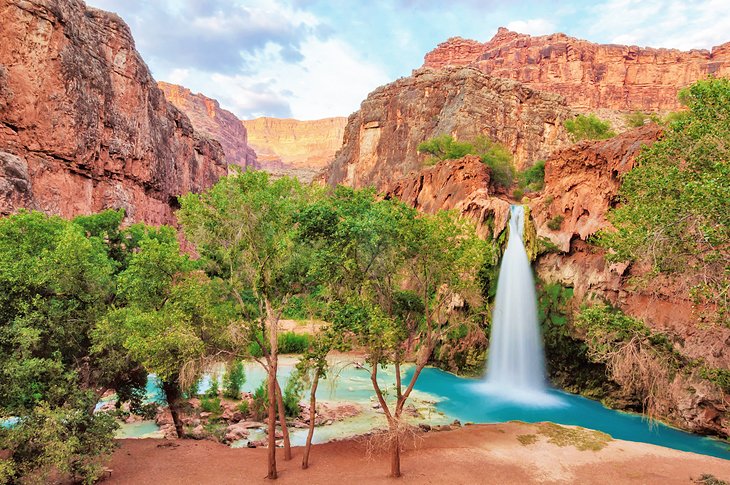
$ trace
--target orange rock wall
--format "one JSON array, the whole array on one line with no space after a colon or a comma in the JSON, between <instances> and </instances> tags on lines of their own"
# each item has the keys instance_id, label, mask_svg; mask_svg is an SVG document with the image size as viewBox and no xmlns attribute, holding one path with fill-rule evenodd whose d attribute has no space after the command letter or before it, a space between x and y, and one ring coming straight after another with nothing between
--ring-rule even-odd
<instances>
[{"instance_id":1,"label":"orange rock wall","mask_svg":"<svg viewBox=\"0 0 730 485\"><path fill-rule=\"evenodd\" d=\"M220 143L225 154L227 163L245 167L257 168L257 154L248 142L248 134L246 129L234 114L221 108L218 101L207 97L199 93L194 95L189 89L182 86L158 81L158 86L165 95L166 99L187 115L196 131Z\"/></svg>"},{"instance_id":2,"label":"orange rock wall","mask_svg":"<svg viewBox=\"0 0 730 485\"><path fill-rule=\"evenodd\" d=\"M131 220L157 224L173 222L177 195L205 189L228 171L220 145L197 134L187 117L165 99L135 48L128 26L116 15L86 7L81 0L1 0L0 6L0 159L4 162L0 171L0 213L7 214L21 207L37 209L67 217L94 212L107 208L124 208Z\"/></svg>"},{"instance_id":3,"label":"orange rock wall","mask_svg":"<svg viewBox=\"0 0 730 485\"><path fill-rule=\"evenodd\" d=\"M473 66L490 75L517 80L535 89L558 93L565 97L571 107L585 112L601 108L625 111L665 111L678 109L677 92L682 88L709 75L730 76L730 43L715 47L711 51L703 50L680 51L675 49L642 48L634 46L596 44L559 33L534 37L500 28L497 34L484 44L456 37L440 44L425 56L424 67Z\"/></svg>"}]
</instances>

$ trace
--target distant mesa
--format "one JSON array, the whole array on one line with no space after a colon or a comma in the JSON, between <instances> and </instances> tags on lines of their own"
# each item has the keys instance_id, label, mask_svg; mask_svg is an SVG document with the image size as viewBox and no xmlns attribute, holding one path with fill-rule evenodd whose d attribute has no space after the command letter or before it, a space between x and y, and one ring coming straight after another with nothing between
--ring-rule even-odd
<instances>
[{"instance_id":1,"label":"distant mesa","mask_svg":"<svg viewBox=\"0 0 730 485\"><path fill-rule=\"evenodd\" d=\"M711 51L705 50L680 51L675 49L645 48L634 46L596 44L559 33L535 37L500 28L495 36L486 43L456 37L443 42L425 56L424 67L439 68L451 66L472 66L489 75L517 80L535 89L558 93L565 97L571 107L581 111L604 109L627 111L670 111L680 108L677 96L678 90L708 75L730 76L730 43L715 47Z\"/></svg>"},{"instance_id":2,"label":"distant mesa","mask_svg":"<svg viewBox=\"0 0 730 485\"><path fill-rule=\"evenodd\" d=\"M244 120L243 124L248 131L250 145L255 149L261 168L273 173L294 175L307 182L312 180L314 176L326 167L334 160L335 154L341 147L347 118L339 117L302 121L294 119L283 119L262 117L251 120Z\"/></svg>"}]
</instances>

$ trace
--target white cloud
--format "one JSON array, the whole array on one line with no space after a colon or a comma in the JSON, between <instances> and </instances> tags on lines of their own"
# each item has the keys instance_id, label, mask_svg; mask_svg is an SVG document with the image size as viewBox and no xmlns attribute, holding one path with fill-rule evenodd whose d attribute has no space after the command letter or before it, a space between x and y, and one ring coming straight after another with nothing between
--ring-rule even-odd
<instances>
[{"instance_id":1,"label":"white cloud","mask_svg":"<svg viewBox=\"0 0 730 485\"><path fill-rule=\"evenodd\" d=\"M613 43L658 47L676 48L686 50L697 48L709 49L713 46L730 41L730 1L724 0L687 1L683 0L609 0L603 3L595 5L590 9L590 16L586 23L587 29L594 39L597 35L610 39Z\"/></svg>"},{"instance_id":2,"label":"white cloud","mask_svg":"<svg viewBox=\"0 0 730 485\"><path fill-rule=\"evenodd\" d=\"M259 53L245 55L247 64L252 67L251 74L210 74L200 71L186 71L187 87L219 100L222 106L244 119L267 115L303 119L315 119L333 116L345 116L358 109L360 102L374 89L390 80L383 69L362 59L354 49L342 40L332 38L324 40L311 36L300 44L301 61L294 63L285 61L279 54L280 46L269 44Z\"/></svg>"},{"instance_id":3,"label":"white cloud","mask_svg":"<svg viewBox=\"0 0 730 485\"><path fill-rule=\"evenodd\" d=\"M510 30L524 34L535 35L544 35L556 32L555 24L547 19L539 18L534 19L520 20L509 22L506 27Z\"/></svg>"}]
</instances>

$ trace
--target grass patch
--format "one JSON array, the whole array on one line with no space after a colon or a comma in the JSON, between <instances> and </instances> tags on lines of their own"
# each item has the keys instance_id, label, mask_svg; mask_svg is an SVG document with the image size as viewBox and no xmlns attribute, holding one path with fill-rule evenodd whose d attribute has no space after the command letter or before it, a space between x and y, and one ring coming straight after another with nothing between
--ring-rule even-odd
<instances>
[{"instance_id":1,"label":"grass patch","mask_svg":"<svg viewBox=\"0 0 730 485\"><path fill-rule=\"evenodd\" d=\"M537 435L533 434L527 434L523 435L519 435L517 436L517 440L524 446L526 446L534 444L537 440Z\"/></svg>"},{"instance_id":2,"label":"grass patch","mask_svg":"<svg viewBox=\"0 0 730 485\"><path fill-rule=\"evenodd\" d=\"M573 446L580 451L599 451L605 447L609 442L613 440L611 436L602 432L578 427L572 428L565 427L552 423L540 423L537 425L539 434L548 438L548 442L560 447Z\"/></svg>"}]
</instances>

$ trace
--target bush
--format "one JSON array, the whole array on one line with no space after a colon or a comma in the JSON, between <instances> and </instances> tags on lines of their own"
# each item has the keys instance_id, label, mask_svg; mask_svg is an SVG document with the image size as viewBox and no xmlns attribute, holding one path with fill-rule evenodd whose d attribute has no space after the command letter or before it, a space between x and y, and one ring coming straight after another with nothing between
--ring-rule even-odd
<instances>
[{"instance_id":1,"label":"bush","mask_svg":"<svg viewBox=\"0 0 730 485\"><path fill-rule=\"evenodd\" d=\"M247 400L243 400L242 402L238 404L237 408L239 412L241 412L244 416L248 416L250 409L249 401Z\"/></svg>"},{"instance_id":2,"label":"bush","mask_svg":"<svg viewBox=\"0 0 730 485\"><path fill-rule=\"evenodd\" d=\"M545 165L545 160L541 160L536 162L533 166L526 169L518 174L517 177L519 187L526 192L533 192L540 191L544 187Z\"/></svg>"},{"instance_id":3,"label":"bush","mask_svg":"<svg viewBox=\"0 0 730 485\"><path fill-rule=\"evenodd\" d=\"M519 188L517 188L513 190L513 197L517 202L521 201L524 195L524 191L521 189Z\"/></svg>"},{"instance_id":4,"label":"bush","mask_svg":"<svg viewBox=\"0 0 730 485\"><path fill-rule=\"evenodd\" d=\"M640 111L636 111L632 113L625 116L625 121L628 126L633 128L640 127L644 125L649 122L660 123L661 121L660 117L655 114L648 114Z\"/></svg>"},{"instance_id":5,"label":"bush","mask_svg":"<svg viewBox=\"0 0 730 485\"><path fill-rule=\"evenodd\" d=\"M471 142L466 141L460 142L455 140L449 135L441 135L422 143L418 147L418 152L432 154L431 158L427 159L426 164L431 165L442 160L457 159L469 154L478 156L484 164L491 168L491 178L493 185L506 188L512 184L514 176L514 170L512 166L512 155L507 148L483 135L478 136Z\"/></svg>"},{"instance_id":6,"label":"bush","mask_svg":"<svg viewBox=\"0 0 730 485\"><path fill-rule=\"evenodd\" d=\"M433 156L426 161L427 165L432 165L442 160L449 160L462 158L463 156L474 153L474 147L471 143L455 141L451 135L443 134L421 143L417 147L418 152L431 154Z\"/></svg>"},{"instance_id":7,"label":"bush","mask_svg":"<svg viewBox=\"0 0 730 485\"><path fill-rule=\"evenodd\" d=\"M245 371L242 361L235 361L230 367L223 378L224 391L223 392L224 397L231 399L240 399L242 386L246 381Z\"/></svg>"},{"instance_id":8,"label":"bush","mask_svg":"<svg viewBox=\"0 0 730 485\"><path fill-rule=\"evenodd\" d=\"M607 139L616 135L612 128L610 122L601 120L593 114L588 115L577 115L575 118L565 121L564 125L574 142L585 140L598 140Z\"/></svg>"},{"instance_id":9,"label":"bush","mask_svg":"<svg viewBox=\"0 0 730 485\"><path fill-rule=\"evenodd\" d=\"M206 391L205 396L210 398L214 398L218 396L220 391L219 388L218 376L216 374L212 374L210 377L211 384L208 390Z\"/></svg>"},{"instance_id":10,"label":"bush","mask_svg":"<svg viewBox=\"0 0 730 485\"><path fill-rule=\"evenodd\" d=\"M561 226L564 219L565 218L561 215L557 215L549 220L547 223L548 228L555 231L555 230L559 230Z\"/></svg>"},{"instance_id":11,"label":"bush","mask_svg":"<svg viewBox=\"0 0 730 485\"><path fill-rule=\"evenodd\" d=\"M253 408L251 411L255 419L260 421L267 415L268 409L268 383L265 379L255 390L253 394Z\"/></svg>"},{"instance_id":12,"label":"bush","mask_svg":"<svg viewBox=\"0 0 730 485\"><path fill-rule=\"evenodd\" d=\"M203 398L201 401L201 410L205 412L209 412L215 414L219 414L221 411L221 403L220 398Z\"/></svg>"},{"instance_id":13,"label":"bush","mask_svg":"<svg viewBox=\"0 0 730 485\"><path fill-rule=\"evenodd\" d=\"M311 337L306 334L299 334L292 332L285 332L278 335L278 342L279 352L282 354L298 354L306 352L310 345Z\"/></svg>"},{"instance_id":14,"label":"bush","mask_svg":"<svg viewBox=\"0 0 730 485\"><path fill-rule=\"evenodd\" d=\"M303 391L303 385L302 381L296 373L293 373L287 382L282 396L286 417L296 417L300 414L299 402L301 399Z\"/></svg>"}]
</instances>

